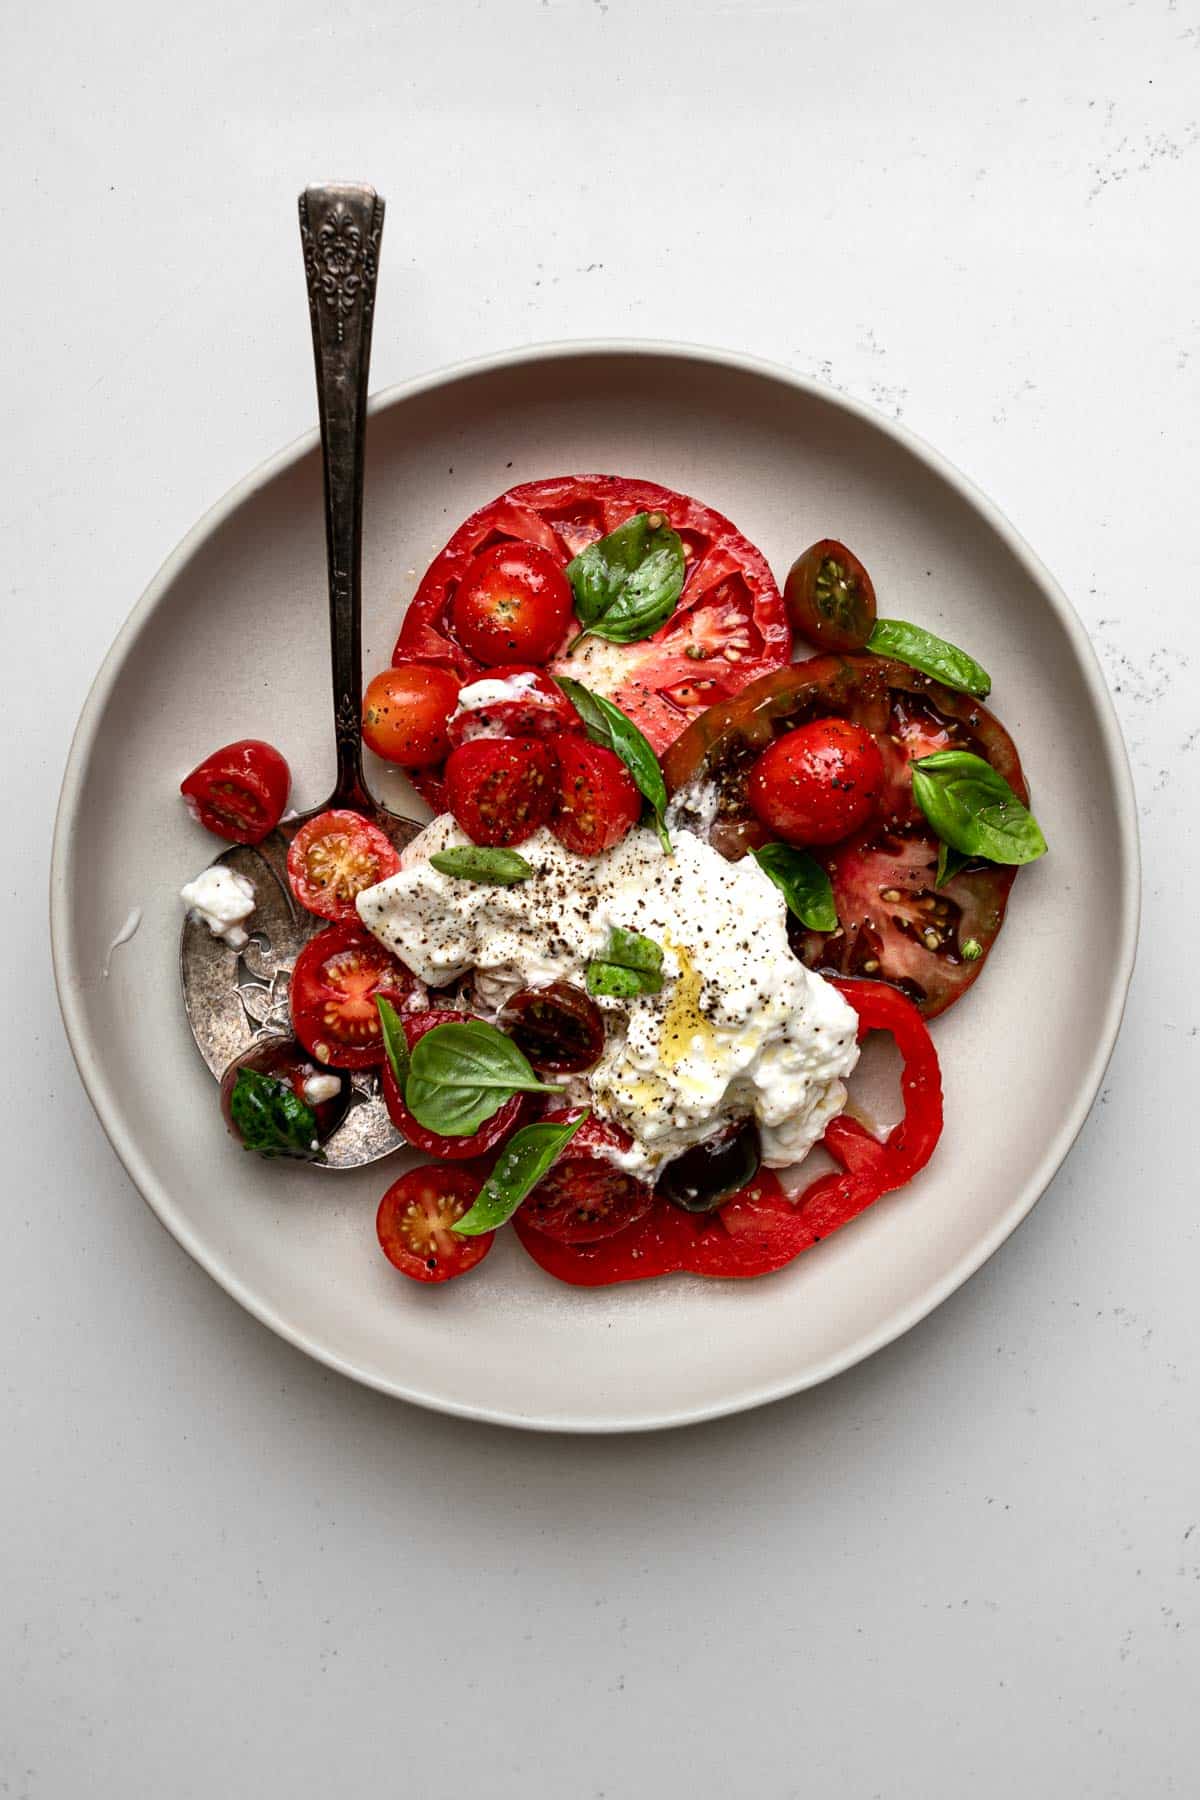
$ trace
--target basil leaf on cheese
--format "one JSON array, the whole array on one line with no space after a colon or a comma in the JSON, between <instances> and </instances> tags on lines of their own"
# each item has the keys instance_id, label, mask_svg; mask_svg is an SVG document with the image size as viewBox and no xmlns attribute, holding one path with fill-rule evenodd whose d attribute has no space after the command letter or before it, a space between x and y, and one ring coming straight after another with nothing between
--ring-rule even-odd
<instances>
[{"instance_id":1,"label":"basil leaf on cheese","mask_svg":"<svg viewBox=\"0 0 1200 1800\"><path fill-rule=\"evenodd\" d=\"M663 949L649 937L613 926L603 957L593 959L586 965L585 976L587 991L594 996L632 998L660 992L663 986Z\"/></svg>"},{"instance_id":2,"label":"basil leaf on cheese","mask_svg":"<svg viewBox=\"0 0 1200 1800\"><path fill-rule=\"evenodd\" d=\"M463 845L437 852L429 857L430 866L447 875L485 885L510 885L530 878L534 872L532 865L517 852L506 848Z\"/></svg>"}]
</instances>

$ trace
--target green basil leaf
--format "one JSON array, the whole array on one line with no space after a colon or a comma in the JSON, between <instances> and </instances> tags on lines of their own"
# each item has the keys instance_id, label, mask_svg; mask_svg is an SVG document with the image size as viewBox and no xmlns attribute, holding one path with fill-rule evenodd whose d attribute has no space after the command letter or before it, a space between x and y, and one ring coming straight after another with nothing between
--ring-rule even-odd
<instances>
[{"instance_id":1,"label":"green basil leaf","mask_svg":"<svg viewBox=\"0 0 1200 1800\"><path fill-rule=\"evenodd\" d=\"M652 811L656 830L664 851L671 855L671 842L664 822L667 800L665 781L655 752L637 726L613 703L571 678L560 676L555 678L582 719L589 739L614 751L625 765Z\"/></svg>"},{"instance_id":2,"label":"green basil leaf","mask_svg":"<svg viewBox=\"0 0 1200 1800\"><path fill-rule=\"evenodd\" d=\"M935 878L935 888L941 888L951 879L970 861L969 857L954 849L943 840L940 840Z\"/></svg>"},{"instance_id":3,"label":"green basil leaf","mask_svg":"<svg viewBox=\"0 0 1200 1800\"><path fill-rule=\"evenodd\" d=\"M956 646L919 627L901 620L877 619L865 647L874 653L900 661L932 677L948 687L980 699L986 699L991 689L991 678L981 665Z\"/></svg>"},{"instance_id":4,"label":"green basil leaf","mask_svg":"<svg viewBox=\"0 0 1200 1800\"><path fill-rule=\"evenodd\" d=\"M510 849L463 845L435 853L428 858L431 866L444 874L480 884L495 885L510 885L530 878L534 872L532 865L520 854Z\"/></svg>"},{"instance_id":5,"label":"green basil leaf","mask_svg":"<svg viewBox=\"0 0 1200 1800\"><path fill-rule=\"evenodd\" d=\"M518 1130L505 1146L470 1209L452 1228L457 1233L472 1236L495 1230L509 1219L532 1189L548 1172L579 1128L590 1115L590 1108L580 1108L577 1118L564 1122L538 1122Z\"/></svg>"},{"instance_id":6,"label":"green basil leaf","mask_svg":"<svg viewBox=\"0 0 1200 1800\"><path fill-rule=\"evenodd\" d=\"M982 758L965 751L947 749L916 761L911 764L913 795L936 834L948 845L966 857L981 857L1004 865L1029 863L1045 853L1047 846L1038 824L1001 775Z\"/></svg>"},{"instance_id":7,"label":"green basil leaf","mask_svg":"<svg viewBox=\"0 0 1200 1800\"><path fill-rule=\"evenodd\" d=\"M505 1102L518 1092L559 1093L562 1088L541 1082L516 1044L496 1028L478 1019L437 1026L423 1035L412 1049L405 1091L405 1105L421 1125L440 1136L470 1136Z\"/></svg>"},{"instance_id":8,"label":"green basil leaf","mask_svg":"<svg viewBox=\"0 0 1200 1800\"><path fill-rule=\"evenodd\" d=\"M631 998L660 992L663 986L663 949L651 939L619 927L612 927L604 957L590 960L585 969L585 983L589 994L617 998Z\"/></svg>"},{"instance_id":9,"label":"green basil leaf","mask_svg":"<svg viewBox=\"0 0 1200 1800\"><path fill-rule=\"evenodd\" d=\"M753 852L756 861L782 893L791 912L808 928L822 932L832 932L838 929L838 919L830 879L825 869L809 852L780 843L768 843Z\"/></svg>"},{"instance_id":10,"label":"green basil leaf","mask_svg":"<svg viewBox=\"0 0 1200 1800\"><path fill-rule=\"evenodd\" d=\"M585 548L565 569L574 594L576 609L584 627L571 648L589 634L617 643L626 644L647 638L673 614L685 582L686 566L682 541L660 511L637 513L609 534Z\"/></svg>"},{"instance_id":11,"label":"green basil leaf","mask_svg":"<svg viewBox=\"0 0 1200 1800\"><path fill-rule=\"evenodd\" d=\"M376 1001L384 1046L391 1071L402 1099L405 1093L410 1063L410 1053L401 1021L391 1001L382 995L376 995Z\"/></svg>"},{"instance_id":12,"label":"green basil leaf","mask_svg":"<svg viewBox=\"0 0 1200 1800\"><path fill-rule=\"evenodd\" d=\"M316 1113L295 1092L289 1081L249 1068L239 1070L230 1098L230 1115L245 1147L266 1158L283 1157L318 1160Z\"/></svg>"}]
</instances>

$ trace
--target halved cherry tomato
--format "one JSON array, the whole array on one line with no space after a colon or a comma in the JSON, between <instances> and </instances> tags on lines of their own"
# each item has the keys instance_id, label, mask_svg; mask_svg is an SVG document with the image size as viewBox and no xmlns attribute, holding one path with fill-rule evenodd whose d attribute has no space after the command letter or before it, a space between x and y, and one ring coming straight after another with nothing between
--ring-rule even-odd
<instances>
[{"instance_id":1,"label":"halved cherry tomato","mask_svg":"<svg viewBox=\"0 0 1200 1800\"><path fill-rule=\"evenodd\" d=\"M448 808L463 831L479 846L508 846L520 843L549 820L557 795L557 758L545 739L475 739L454 749L445 766L445 783Z\"/></svg>"},{"instance_id":2,"label":"halved cherry tomato","mask_svg":"<svg viewBox=\"0 0 1200 1800\"><path fill-rule=\"evenodd\" d=\"M809 846L836 842L862 827L874 815L884 783L884 762L873 737L859 726L840 718L822 718L800 725L769 745L751 769L747 785L747 797L755 814L773 835L792 845Z\"/></svg>"},{"instance_id":3,"label":"halved cherry tomato","mask_svg":"<svg viewBox=\"0 0 1200 1800\"><path fill-rule=\"evenodd\" d=\"M642 797L627 767L613 751L576 734L553 741L559 768L558 794L551 822L552 832L567 849L584 856L594 856L622 841L641 815Z\"/></svg>"},{"instance_id":4,"label":"halved cherry tomato","mask_svg":"<svg viewBox=\"0 0 1200 1800\"><path fill-rule=\"evenodd\" d=\"M355 902L357 894L393 875L400 867L399 856L386 834L359 813L346 809L331 809L306 822L298 831L288 850L287 867L290 884L296 900L312 914L337 922L357 922Z\"/></svg>"},{"instance_id":5,"label":"halved cherry tomato","mask_svg":"<svg viewBox=\"0 0 1200 1800\"><path fill-rule=\"evenodd\" d=\"M441 1159L459 1161L482 1156L500 1144L524 1119L531 1107L531 1097L523 1094L511 1096L472 1136L442 1136L421 1125L408 1110L392 1073L390 1063L385 1060L382 1075L382 1092L390 1118L414 1149ZM401 1020L410 1051L428 1031L447 1023L467 1021L470 1015L448 1009L402 1013Z\"/></svg>"},{"instance_id":6,"label":"halved cherry tomato","mask_svg":"<svg viewBox=\"0 0 1200 1800\"><path fill-rule=\"evenodd\" d=\"M938 843L912 797L910 762L937 749L964 748L988 760L1024 802L1029 794L1015 745L997 718L973 698L954 692L900 663L863 652L845 656L821 656L776 672L696 721L663 756L664 774L672 794L703 778L716 786L720 806L707 832L715 846L733 861L770 836L748 802L748 775L757 758L778 736L811 719L841 716L871 733L884 759L885 781L874 822L845 841L814 852L830 873L839 920L838 932L824 935L793 926L793 943L807 965L835 974L862 975L893 983L917 1002L927 1019L953 1004L976 979L1001 928L1016 869L989 864L967 865L941 889L934 888Z\"/></svg>"},{"instance_id":7,"label":"halved cherry tomato","mask_svg":"<svg viewBox=\"0 0 1200 1800\"><path fill-rule=\"evenodd\" d=\"M479 657L457 637L454 600L477 552L499 544L537 544L562 568L582 549L640 511L661 511L683 540L689 571L676 612L649 640L618 647L592 637L562 667L613 700L639 725L656 750L665 749L691 717L713 702L731 696L756 677L787 662L792 642L783 600L762 554L722 515L692 499L652 482L609 475L568 475L517 486L468 517L429 567L405 616L393 656L395 662L416 658L446 664L468 679L478 672Z\"/></svg>"},{"instance_id":8,"label":"halved cherry tomato","mask_svg":"<svg viewBox=\"0 0 1200 1800\"><path fill-rule=\"evenodd\" d=\"M572 591L560 560L538 544L499 542L474 554L451 600L450 620L455 636L467 654L486 666L502 665L521 660L543 665L562 645L573 611Z\"/></svg>"},{"instance_id":9,"label":"halved cherry tomato","mask_svg":"<svg viewBox=\"0 0 1200 1800\"><path fill-rule=\"evenodd\" d=\"M603 1054L606 1036L604 1018L587 992L565 981L554 981L543 987L521 989L508 1000L500 1015L500 1024L539 1073L564 1074L581 1073L593 1067Z\"/></svg>"},{"instance_id":10,"label":"halved cherry tomato","mask_svg":"<svg viewBox=\"0 0 1200 1800\"><path fill-rule=\"evenodd\" d=\"M823 650L845 652L864 648L876 621L876 597L871 579L862 563L845 545L836 540L821 540L803 553L791 566L784 588L784 597L792 627L799 635Z\"/></svg>"},{"instance_id":11,"label":"halved cherry tomato","mask_svg":"<svg viewBox=\"0 0 1200 1800\"><path fill-rule=\"evenodd\" d=\"M220 1094L222 1113L231 1135L240 1140L241 1135L233 1120L231 1105L233 1091L242 1070L249 1069L288 1083L297 1097L310 1107L315 1117L317 1142L323 1142L342 1121L350 1103L351 1091L350 1081L344 1071L319 1066L296 1038L276 1033L253 1045L231 1063L222 1076ZM323 1089L331 1076L337 1080L337 1091L325 1098L314 1098L312 1083Z\"/></svg>"},{"instance_id":12,"label":"halved cherry tomato","mask_svg":"<svg viewBox=\"0 0 1200 1800\"><path fill-rule=\"evenodd\" d=\"M274 829L286 808L290 782L290 770L282 754L266 741L247 739L228 744L207 757L180 783L180 791L195 819L216 836L233 843L258 843Z\"/></svg>"},{"instance_id":13,"label":"halved cherry tomato","mask_svg":"<svg viewBox=\"0 0 1200 1800\"><path fill-rule=\"evenodd\" d=\"M478 1264L491 1249L495 1232L463 1237L452 1228L470 1209L483 1182L479 1173L433 1164L407 1171L385 1192L377 1213L377 1235L382 1251L392 1265L416 1282L439 1283L457 1277Z\"/></svg>"},{"instance_id":14,"label":"halved cherry tomato","mask_svg":"<svg viewBox=\"0 0 1200 1800\"><path fill-rule=\"evenodd\" d=\"M489 669L461 689L456 710L449 723L448 734L452 747L480 737L534 737L583 732L582 719L561 688L545 670L527 665L506 665Z\"/></svg>"},{"instance_id":15,"label":"halved cherry tomato","mask_svg":"<svg viewBox=\"0 0 1200 1800\"><path fill-rule=\"evenodd\" d=\"M318 1061L336 1068L366 1068L382 1062L385 1055L375 997L382 994L400 1007L417 986L416 977L360 925L340 924L319 932L306 944L297 959L290 983L290 1009L295 1036Z\"/></svg>"},{"instance_id":16,"label":"halved cherry tomato","mask_svg":"<svg viewBox=\"0 0 1200 1800\"><path fill-rule=\"evenodd\" d=\"M427 767L443 760L451 748L446 726L457 704L459 685L457 678L445 668L417 663L407 663L384 670L369 683L364 698L362 724L364 741L379 757L405 768Z\"/></svg>"},{"instance_id":17,"label":"halved cherry tomato","mask_svg":"<svg viewBox=\"0 0 1200 1800\"><path fill-rule=\"evenodd\" d=\"M843 1115L831 1121L822 1142L840 1168L817 1179L792 1203L772 1172L761 1169L745 1188L713 1213L686 1212L660 1195L642 1219L603 1242L558 1242L538 1227L523 1206L513 1218L518 1238L535 1261L550 1274L575 1286L602 1286L676 1272L735 1278L755 1277L780 1268L854 1218L880 1196L907 1183L930 1159L942 1130L942 1096L936 1052L919 1012L903 995L878 982L836 982L837 988L859 1013L859 1036L877 1028L893 1034L903 1060L901 1085L905 1115L883 1141L872 1137L860 1123Z\"/></svg>"},{"instance_id":18,"label":"halved cherry tomato","mask_svg":"<svg viewBox=\"0 0 1200 1800\"><path fill-rule=\"evenodd\" d=\"M625 1230L644 1216L655 1203L653 1187L618 1168L604 1152L628 1149L631 1141L625 1132L592 1116L584 1121L547 1175L534 1187L516 1215L531 1232L562 1245L593 1244ZM577 1116L573 1108L559 1108L544 1114L546 1122L563 1123Z\"/></svg>"}]
</instances>

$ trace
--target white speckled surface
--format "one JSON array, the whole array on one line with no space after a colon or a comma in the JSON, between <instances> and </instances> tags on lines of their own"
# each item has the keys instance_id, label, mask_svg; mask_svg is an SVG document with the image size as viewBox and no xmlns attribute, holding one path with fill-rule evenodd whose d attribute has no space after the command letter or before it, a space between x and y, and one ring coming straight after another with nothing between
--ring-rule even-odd
<instances>
[{"instance_id":1,"label":"white speckled surface","mask_svg":"<svg viewBox=\"0 0 1200 1800\"><path fill-rule=\"evenodd\" d=\"M4 241L22 249L0 295L6 357L4 552L11 652L3 670L9 789L7 1092L32 1097L9 1153L0 1306L6 1480L0 1505L0 1795L45 1797L358 1792L393 1784L424 1796L846 1795L898 1800L1041 1793L1127 1800L1191 1792L1199 1746L1200 1540L1195 1079L1200 1060L1189 913L1196 884L1197 458L1200 410L1200 15L1193 1L1009 8L563 0L326 9L298 0L286 9L211 5L201 20L126 3L10 20L0 86L10 144ZM907 420L998 500L1064 583L1096 637L1128 735L1142 807L1147 909L1130 1010L1101 1102L1048 1198L980 1276L901 1343L832 1385L762 1412L660 1439L573 1441L490 1431L396 1406L309 1364L238 1311L158 1228L111 1156L74 1075L53 1002L41 899L65 735L114 630L166 551L234 478L308 425L313 407L291 199L304 179L361 172L391 202L374 384L520 340L626 333L728 343L817 374Z\"/></svg>"}]
</instances>

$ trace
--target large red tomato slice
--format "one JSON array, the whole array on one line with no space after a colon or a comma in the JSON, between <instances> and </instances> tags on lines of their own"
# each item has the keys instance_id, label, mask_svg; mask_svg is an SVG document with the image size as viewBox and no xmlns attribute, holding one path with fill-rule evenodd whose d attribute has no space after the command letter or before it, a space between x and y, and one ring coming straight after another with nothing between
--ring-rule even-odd
<instances>
[{"instance_id":1,"label":"large red tomato slice","mask_svg":"<svg viewBox=\"0 0 1200 1800\"><path fill-rule=\"evenodd\" d=\"M951 1006L976 979L1001 927L1015 868L970 863L939 889L935 885L939 844L912 797L910 762L953 746L988 759L1024 802L1029 794L1016 748L999 720L975 699L953 692L903 664L866 653L819 656L768 675L691 724L662 759L668 787L673 794L702 778L715 784L720 804L707 832L721 853L735 860L770 837L746 797L749 774L763 749L797 725L830 715L849 719L873 735L884 759L885 783L875 819L856 835L813 852L830 872L840 929L830 935L805 930L792 920L794 946L808 966L832 973L889 981L914 999L928 1018Z\"/></svg>"},{"instance_id":2,"label":"large red tomato slice","mask_svg":"<svg viewBox=\"0 0 1200 1800\"><path fill-rule=\"evenodd\" d=\"M606 475L558 476L517 486L468 517L430 565L406 614L392 657L395 664L415 660L446 664L464 677L477 676L480 668L457 641L451 622L454 596L479 552L505 542L536 544L566 564L585 547L640 511L660 510L683 539L688 576L676 612L650 639L621 647L596 638L587 638L576 655L550 664L617 702L661 752L703 708L733 695L757 677L786 663L790 655L790 631L783 600L763 556L725 517L693 499L652 482Z\"/></svg>"}]
</instances>

